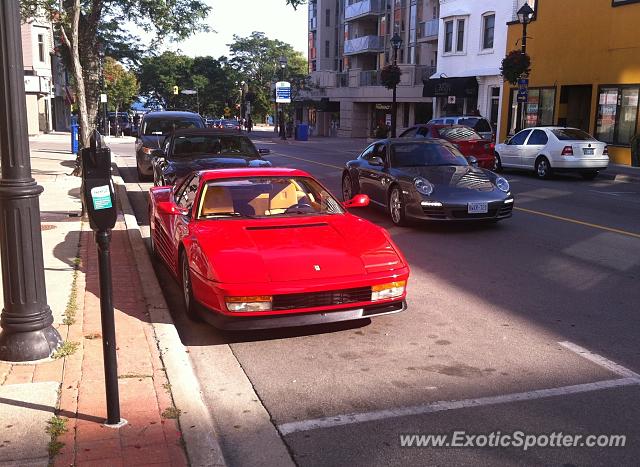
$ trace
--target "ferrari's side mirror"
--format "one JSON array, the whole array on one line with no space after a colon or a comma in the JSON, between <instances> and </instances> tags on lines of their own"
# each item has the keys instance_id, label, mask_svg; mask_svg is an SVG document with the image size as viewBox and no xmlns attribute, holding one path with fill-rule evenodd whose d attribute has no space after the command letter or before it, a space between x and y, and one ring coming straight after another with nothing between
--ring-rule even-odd
<instances>
[{"instance_id":1,"label":"ferrari's side mirror","mask_svg":"<svg viewBox=\"0 0 640 467\"><path fill-rule=\"evenodd\" d=\"M171 215L188 215L188 210L181 208L175 204L169 201L158 202L157 207L158 211L162 214Z\"/></svg>"},{"instance_id":2,"label":"ferrari's side mirror","mask_svg":"<svg viewBox=\"0 0 640 467\"><path fill-rule=\"evenodd\" d=\"M368 195L364 194L358 194L351 199L344 202L343 204L346 208L359 207L365 207L369 205L370 199Z\"/></svg>"}]
</instances>

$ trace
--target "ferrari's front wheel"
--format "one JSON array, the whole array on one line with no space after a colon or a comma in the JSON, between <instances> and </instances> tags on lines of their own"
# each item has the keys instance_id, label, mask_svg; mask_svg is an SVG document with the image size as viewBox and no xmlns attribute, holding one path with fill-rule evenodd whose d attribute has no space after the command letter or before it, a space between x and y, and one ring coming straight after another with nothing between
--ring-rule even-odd
<instances>
[{"instance_id":1,"label":"ferrari's front wheel","mask_svg":"<svg viewBox=\"0 0 640 467\"><path fill-rule=\"evenodd\" d=\"M182 273L181 277L182 281L183 297L186 315L191 321L201 322L202 318L198 314L193 294L192 287L190 268L186 253L181 253L181 269Z\"/></svg>"}]
</instances>

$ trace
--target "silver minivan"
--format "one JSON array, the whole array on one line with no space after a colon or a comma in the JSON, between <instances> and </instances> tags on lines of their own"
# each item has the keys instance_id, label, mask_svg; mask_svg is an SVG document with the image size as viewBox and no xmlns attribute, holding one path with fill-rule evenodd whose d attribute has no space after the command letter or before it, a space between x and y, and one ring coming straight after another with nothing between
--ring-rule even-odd
<instances>
[{"instance_id":1,"label":"silver minivan","mask_svg":"<svg viewBox=\"0 0 640 467\"><path fill-rule=\"evenodd\" d=\"M493 140L493 130L489 121L485 117L479 116L447 116L432 119L427 123L432 124L454 124L467 126L473 129L485 139L489 140Z\"/></svg>"}]
</instances>

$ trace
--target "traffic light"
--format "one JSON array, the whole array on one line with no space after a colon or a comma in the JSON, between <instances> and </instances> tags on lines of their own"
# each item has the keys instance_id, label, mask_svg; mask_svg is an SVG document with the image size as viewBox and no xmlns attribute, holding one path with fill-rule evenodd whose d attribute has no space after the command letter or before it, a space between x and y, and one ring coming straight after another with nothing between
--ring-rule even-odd
<instances>
[{"instance_id":1,"label":"traffic light","mask_svg":"<svg viewBox=\"0 0 640 467\"><path fill-rule=\"evenodd\" d=\"M175 95L179 94L179 90L178 86L173 86L173 94Z\"/></svg>"}]
</instances>

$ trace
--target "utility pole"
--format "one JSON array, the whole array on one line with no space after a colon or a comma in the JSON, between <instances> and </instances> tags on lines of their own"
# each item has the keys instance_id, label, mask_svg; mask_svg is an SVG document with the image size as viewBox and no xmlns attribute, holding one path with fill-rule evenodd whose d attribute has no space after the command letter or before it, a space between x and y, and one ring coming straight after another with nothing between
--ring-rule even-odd
<instances>
[{"instance_id":1,"label":"utility pole","mask_svg":"<svg viewBox=\"0 0 640 467\"><path fill-rule=\"evenodd\" d=\"M33 361L49 357L60 345L61 337L53 325L53 315L47 303L43 257L39 202L38 198L43 189L32 177L27 126L19 5L19 0L1 0L0 5L0 118L3 122L0 126L0 220L0 251L2 270L4 306L0 315L0 360L19 362Z\"/></svg>"}]
</instances>

